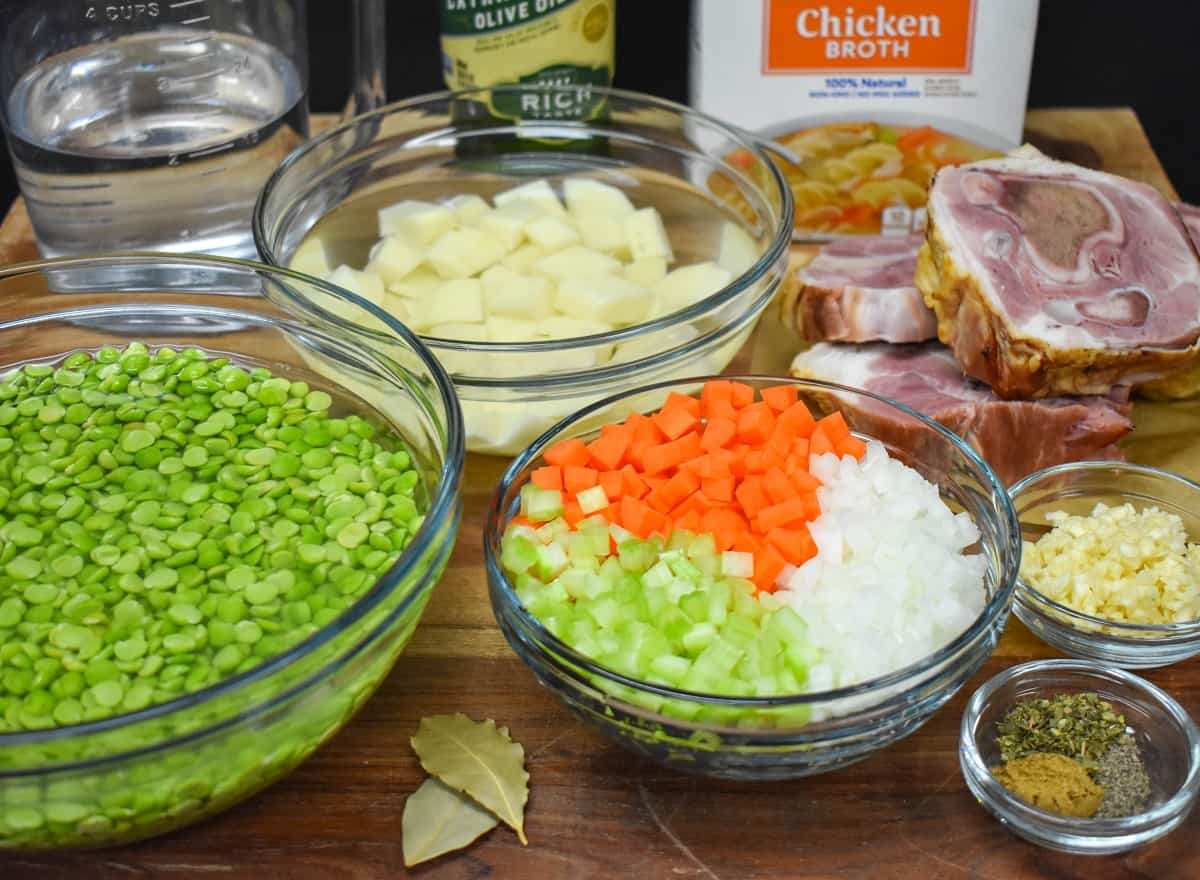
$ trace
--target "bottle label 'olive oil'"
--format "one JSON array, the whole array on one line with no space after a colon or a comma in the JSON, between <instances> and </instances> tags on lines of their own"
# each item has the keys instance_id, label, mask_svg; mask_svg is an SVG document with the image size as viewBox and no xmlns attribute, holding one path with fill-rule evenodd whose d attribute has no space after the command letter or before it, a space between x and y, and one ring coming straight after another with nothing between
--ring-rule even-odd
<instances>
[{"instance_id":1,"label":"bottle label 'olive oil'","mask_svg":"<svg viewBox=\"0 0 1200 880\"><path fill-rule=\"evenodd\" d=\"M613 80L614 61L615 0L440 0L444 76L448 87L455 90L510 84L539 84L560 87L542 94L497 92L487 108L492 116L511 119L586 119L597 114L602 103L592 92L592 86L609 86Z\"/></svg>"}]
</instances>

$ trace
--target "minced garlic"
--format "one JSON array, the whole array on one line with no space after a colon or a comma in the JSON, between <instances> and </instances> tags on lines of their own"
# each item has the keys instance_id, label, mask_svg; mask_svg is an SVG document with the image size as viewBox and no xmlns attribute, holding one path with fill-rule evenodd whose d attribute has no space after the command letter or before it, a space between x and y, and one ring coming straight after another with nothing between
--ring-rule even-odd
<instances>
[{"instance_id":1,"label":"minced garlic","mask_svg":"<svg viewBox=\"0 0 1200 880\"><path fill-rule=\"evenodd\" d=\"M1021 567L1022 579L1044 596L1086 614L1117 622L1156 624L1185 622L1200 618L1200 545L1189 543L1181 517L1152 506L1138 512L1131 503L1111 508L1100 502L1088 517L1057 512L1046 515L1053 528L1035 543L1025 542Z\"/></svg>"}]
</instances>

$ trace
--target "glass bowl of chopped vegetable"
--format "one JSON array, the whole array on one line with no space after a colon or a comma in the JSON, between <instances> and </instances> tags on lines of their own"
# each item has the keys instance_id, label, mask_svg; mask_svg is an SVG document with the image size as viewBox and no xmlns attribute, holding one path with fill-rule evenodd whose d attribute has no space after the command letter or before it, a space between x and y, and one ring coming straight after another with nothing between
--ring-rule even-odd
<instances>
[{"instance_id":1,"label":"glass bowl of chopped vegetable","mask_svg":"<svg viewBox=\"0 0 1200 880\"><path fill-rule=\"evenodd\" d=\"M1187 711L1162 689L1128 672L1089 661L1039 660L1011 667L986 682L970 698L962 720L959 751L962 773L972 794L1012 832L1042 846L1071 853L1101 855L1125 851L1157 839L1178 827L1190 813L1200 789L1200 732Z\"/></svg>"},{"instance_id":2,"label":"glass bowl of chopped vegetable","mask_svg":"<svg viewBox=\"0 0 1200 880\"><path fill-rule=\"evenodd\" d=\"M1019 562L1017 523L1006 492L987 465L955 435L910 409L864 391L814 381L750 377L662 383L601 401L555 426L515 460L496 490L485 529L484 548L494 614L513 649L574 713L632 751L672 768L747 781L824 773L857 761L915 731L972 676L995 646L1005 624Z\"/></svg>"},{"instance_id":3,"label":"glass bowl of chopped vegetable","mask_svg":"<svg viewBox=\"0 0 1200 880\"><path fill-rule=\"evenodd\" d=\"M1012 487L1011 492L1025 541L1021 572L1014 600L1014 613L1038 638L1069 655L1130 668L1149 668L1175 663L1200 653L1200 522L1200 485L1169 471L1126 462L1090 461L1055 466L1032 474Z\"/></svg>"},{"instance_id":4,"label":"glass bowl of chopped vegetable","mask_svg":"<svg viewBox=\"0 0 1200 880\"><path fill-rule=\"evenodd\" d=\"M265 261L319 276L372 300L419 333L453 377L462 404L469 450L513 456L559 419L620 390L673 378L721 372L738 352L783 279L792 229L793 197L781 172L750 135L673 102L625 91L538 83L421 96L369 112L325 132L294 152L268 181L255 211L255 238ZM503 121L478 111L484 105L496 108Z\"/></svg>"},{"instance_id":5,"label":"glass bowl of chopped vegetable","mask_svg":"<svg viewBox=\"0 0 1200 880\"><path fill-rule=\"evenodd\" d=\"M107 846L169 831L219 812L287 773L338 730L375 690L407 642L446 563L458 525L463 438L452 384L430 353L403 327L354 334L345 325L290 313L293 298L325 298L334 310L351 314L370 306L310 278L252 263L163 254L53 260L0 270L0 842L0 849Z\"/></svg>"}]
</instances>

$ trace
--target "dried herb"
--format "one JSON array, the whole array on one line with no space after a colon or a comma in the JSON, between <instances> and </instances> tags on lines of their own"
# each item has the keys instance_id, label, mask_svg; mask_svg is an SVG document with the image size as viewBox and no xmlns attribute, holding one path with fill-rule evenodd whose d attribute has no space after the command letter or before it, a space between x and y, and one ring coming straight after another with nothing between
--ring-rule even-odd
<instances>
[{"instance_id":1,"label":"dried herb","mask_svg":"<svg viewBox=\"0 0 1200 880\"><path fill-rule=\"evenodd\" d=\"M423 718L411 742L425 770L450 787L468 795L515 830L522 843L527 843L523 828L523 814L528 795L528 774L524 767L524 748L510 738L508 728L497 728L495 721L476 722L461 713Z\"/></svg>"},{"instance_id":2,"label":"dried herb","mask_svg":"<svg viewBox=\"0 0 1200 880\"><path fill-rule=\"evenodd\" d=\"M1119 818L1138 814L1146 809L1151 790L1151 783L1136 743L1131 740L1111 747L1100 760L1094 777L1105 789L1104 798L1096 815L1097 818Z\"/></svg>"},{"instance_id":3,"label":"dried herb","mask_svg":"<svg viewBox=\"0 0 1200 880\"><path fill-rule=\"evenodd\" d=\"M1005 763L1033 754L1046 752L1061 754L1076 760L1090 772L1095 771L1101 758L1115 745L1127 740L1125 719L1107 702L1094 693L1061 694L1051 698L1039 698L1019 702L997 723L998 741L1002 759Z\"/></svg>"},{"instance_id":4,"label":"dried herb","mask_svg":"<svg viewBox=\"0 0 1200 880\"><path fill-rule=\"evenodd\" d=\"M406 801L402 821L404 863L409 867L466 846L497 825L499 821L496 816L470 798L432 778L428 778Z\"/></svg>"}]
</instances>

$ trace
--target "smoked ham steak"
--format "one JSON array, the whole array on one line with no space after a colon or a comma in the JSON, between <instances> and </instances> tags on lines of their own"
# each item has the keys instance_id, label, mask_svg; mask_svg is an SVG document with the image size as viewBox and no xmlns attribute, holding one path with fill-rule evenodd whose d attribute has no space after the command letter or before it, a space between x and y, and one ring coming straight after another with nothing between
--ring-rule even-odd
<instances>
[{"instance_id":1,"label":"smoked ham steak","mask_svg":"<svg viewBox=\"0 0 1200 880\"><path fill-rule=\"evenodd\" d=\"M916 283L938 318L938 333L968 374L985 382L1006 399L1107 393L1113 386L1153 384L1173 395L1195 394L1198 382L1183 379L1200 356L1200 261L1178 213L1166 199L1145 184L1026 153L937 171L928 202L928 236L919 256Z\"/></svg>"},{"instance_id":2,"label":"smoked ham steak","mask_svg":"<svg viewBox=\"0 0 1200 880\"><path fill-rule=\"evenodd\" d=\"M1055 397L1032 401L1001 400L984 385L965 376L950 351L938 343L896 346L881 344L852 346L819 343L795 356L791 371L796 377L829 381L864 389L908 405L958 434L990 464L1002 481L1009 484L1041 468L1070 461L1121 457L1114 444L1132 429L1128 393L1119 388L1111 396ZM873 412L856 411L856 424L886 441L911 449L915 439L893 412L881 406ZM839 407L855 406L849 399L838 400Z\"/></svg>"},{"instance_id":3,"label":"smoked ham steak","mask_svg":"<svg viewBox=\"0 0 1200 880\"><path fill-rule=\"evenodd\" d=\"M1175 206L1196 249L1200 252L1200 207L1195 206L1184 203L1176 203Z\"/></svg>"},{"instance_id":4,"label":"smoked ham steak","mask_svg":"<svg viewBox=\"0 0 1200 880\"><path fill-rule=\"evenodd\" d=\"M899 343L923 341L936 338L937 322L914 282L918 251L924 239L919 236L876 237L850 237L824 245L814 259L797 272L798 285L789 299L783 303L783 317L805 340L851 342L884 341Z\"/></svg>"}]
</instances>

